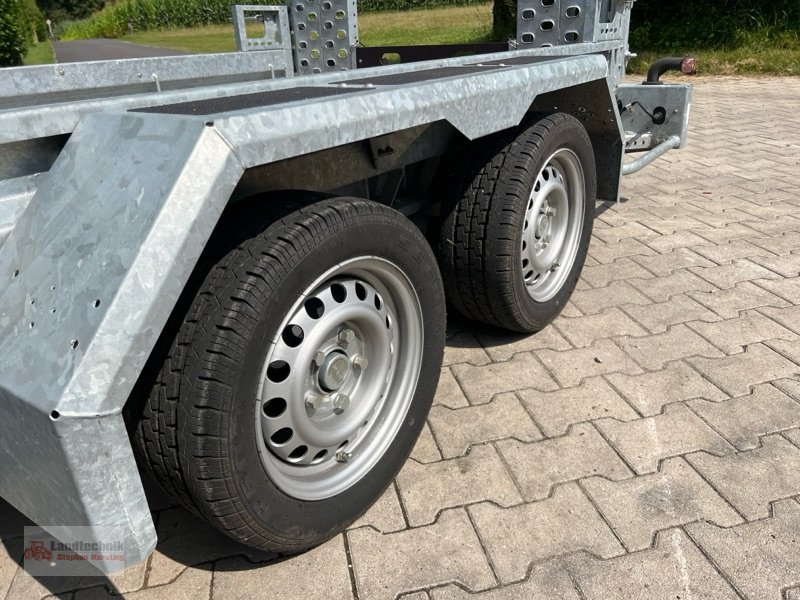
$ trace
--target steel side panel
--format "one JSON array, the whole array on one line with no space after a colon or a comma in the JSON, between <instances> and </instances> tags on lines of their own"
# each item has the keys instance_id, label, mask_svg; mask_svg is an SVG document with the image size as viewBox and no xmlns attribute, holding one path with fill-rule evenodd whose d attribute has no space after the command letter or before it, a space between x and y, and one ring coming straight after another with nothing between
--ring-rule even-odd
<instances>
[{"instance_id":1,"label":"steel side panel","mask_svg":"<svg viewBox=\"0 0 800 600\"><path fill-rule=\"evenodd\" d=\"M151 115L88 115L79 125L51 170L37 178L38 188L0 250L0 343L4 349L0 365L0 494L37 523L56 526L119 525L127 531L126 554L133 563L145 557L155 545L155 534L120 412L172 309L244 169L219 134L199 120ZM60 415L54 422L50 415L55 409Z\"/></svg>"}]
</instances>

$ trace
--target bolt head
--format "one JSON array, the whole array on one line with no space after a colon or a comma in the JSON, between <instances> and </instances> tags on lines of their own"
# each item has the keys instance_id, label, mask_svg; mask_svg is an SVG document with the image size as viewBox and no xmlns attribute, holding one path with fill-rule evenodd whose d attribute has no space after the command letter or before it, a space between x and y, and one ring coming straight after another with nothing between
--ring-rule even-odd
<instances>
[{"instance_id":1,"label":"bolt head","mask_svg":"<svg viewBox=\"0 0 800 600\"><path fill-rule=\"evenodd\" d=\"M352 457L352 453L348 452L344 450L340 450L335 454L335 458L336 462L343 463L347 463Z\"/></svg>"},{"instance_id":2,"label":"bolt head","mask_svg":"<svg viewBox=\"0 0 800 600\"><path fill-rule=\"evenodd\" d=\"M318 351L312 360L313 364L318 368L322 367L326 359L326 355L323 351Z\"/></svg>"},{"instance_id":3,"label":"bolt head","mask_svg":"<svg viewBox=\"0 0 800 600\"><path fill-rule=\"evenodd\" d=\"M559 262L555 262L551 265L550 270L551 272L555 272L560 268L560 264Z\"/></svg>"},{"instance_id":4,"label":"bolt head","mask_svg":"<svg viewBox=\"0 0 800 600\"><path fill-rule=\"evenodd\" d=\"M338 340L343 347L347 347L355 338L355 334L352 330L348 328L344 328L339 332L338 336Z\"/></svg>"},{"instance_id":5,"label":"bolt head","mask_svg":"<svg viewBox=\"0 0 800 600\"><path fill-rule=\"evenodd\" d=\"M327 403L328 399L327 397L319 394L311 393L307 393L305 400L308 407L315 411L321 409Z\"/></svg>"},{"instance_id":6,"label":"bolt head","mask_svg":"<svg viewBox=\"0 0 800 600\"><path fill-rule=\"evenodd\" d=\"M369 361L365 356L359 355L355 355L352 360L352 364L358 369L363 372L368 367Z\"/></svg>"},{"instance_id":7,"label":"bolt head","mask_svg":"<svg viewBox=\"0 0 800 600\"><path fill-rule=\"evenodd\" d=\"M349 406L350 402L350 398L347 394L338 393L333 398L332 405L335 410L342 411L346 410Z\"/></svg>"}]
</instances>

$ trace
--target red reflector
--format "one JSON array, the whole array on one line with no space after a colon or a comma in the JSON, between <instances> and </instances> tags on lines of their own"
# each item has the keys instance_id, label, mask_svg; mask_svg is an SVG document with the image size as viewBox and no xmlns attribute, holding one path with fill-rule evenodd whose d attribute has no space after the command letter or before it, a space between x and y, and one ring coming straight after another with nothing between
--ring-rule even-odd
<instances>
[{"instance_id":1,"label":"red reflector","mask_svg":"<svg viewBox=\"0 0 800 600\"><path fill-rule=\"evenodd\" d=\"M681 70L683 74L692 75L696 73L696 61L695 57L688 56L683 59L681 66Z\"/></svg>"}]
</instances>

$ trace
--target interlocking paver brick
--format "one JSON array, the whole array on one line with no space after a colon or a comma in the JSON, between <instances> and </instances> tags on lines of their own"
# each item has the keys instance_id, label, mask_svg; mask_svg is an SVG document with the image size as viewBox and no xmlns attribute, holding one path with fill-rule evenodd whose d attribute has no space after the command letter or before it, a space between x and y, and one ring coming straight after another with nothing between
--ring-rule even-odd
<instances>
[{"instance_id":1,"label":"interlocking paver brick","mask_svg":"<svg viewBox=\"0 0 800 600\"><path fill-rule=\"evenodd\" d=\"M800 582L800 505L793 501L784 501L775 504L773 518L726 529L707 523L694 524L687 528L690 535L713 560L745 597L752 600L771 599L780 600L782 587Z\"/></svg>"},{"instance_id":2,"label":"interlocking paver brick","mask_svg":"<svg viewBox=\"0 0 800 600\"><path fill-rule=\"evenodd\" d=\"M780 235L787 232L791 232L800 231L800 219L786 215L779 218L770 220L752 221L745 222L745 225L762 234L771 236Z\"/></svg>"},{"instance_id":3,"label":"interlocking paver brick","mask_svg":"<svg viewBox=\"0 0 800 600\"><path fill-rule=\"evenodd\" d=\"M738 283L760 279L779 279L778 275L748 259L740 259L734 261L730 264L699 268L690 268L689 270L697 275L710 282L720 289L727 289L735 287Z\"/></svg>"},{"instance_id":4,"label":"interlocking paver brick","mask_svg":"<svg viewBox=\"0 0 800 600\"><path fill-rule=\"evenodd\" d=\"M690 217L682 217L684 218L666 219L656 219L647 221L647 227L661 235L669 235L673 234L677 231L684 230L698 230L708 226Z\"/></svg>"},{"instance_id":5,"label":"interlocking paver brick","mask_svg":"<svg viewBox=\"0 0 800 600\"><path fill-rule=\"evenodd\" d=\"M595 230L595 236L607 243L614 243L626 238L637 238L641 239L650 236L654 236L658 235L656 232L637 222L626 223L628 224L599 229Z\"/></svg>"},{"instance_id":6,"label":"interlocking paver brick","mask_svg":"<svg viewBox=\"0 0 800 600\"><path fill-rule=\"evenodd\" d=\"M780 323L787 328L799 334L800 334L800 305L783 308L770 308L768 307L760 309L760 311L774 321Z\"/></svg>"},{"instance_id":7,"label":"interlocking paver brick","mask_svg":"<svg viewBox=\"0 0 800 600\"><path fill-rule=\"evenodd\" d=\"M518 394L546 436L559 436L565 434L570 425L605 417L614 418L621 421L636 419L638 415L607 382L600 377L586 379L580 386L551 392L543 393L533 390L523 390Z\"/></svg>"},{"instance_id":8,"label":"interlocking paver brick","mask_svg":"<svg viewBox=\"0 0 800 600\"><path fill-rule=\"evenodd\" d=\"M750 450L759 446L761 436L800 427L800 404L771 385L756 386L752 394L719 403L697 400L690 402L691 408L713 427L739 450Z\"/></svg>"},{"instance_id":9,"label":"interlocking paver brick","mask_svg":"<svg viewBox=\"0 0 800 600\"><path fill-rule=\"evenodd\" d=\"M629 600L675 599L710 600L737 599L738 595L730 585L715 569L683 531L674 529L658 534L655 548L604 561L583 555L566 558L566 562L585 600L606 600L611 598Z\"/></svg>"},{"instance_id":10,"label":"interlocking paver brick","mask_svg":"<svg viewBox=\"0 0 800 600\"><path fill-rule=\"evenodd\" d=\"M388 533L401 530L407 527L403 514L399 499L394 484L389 487L359 520L349 527L352 529L367 526L373 527L382 533ZM422 464L412 460L413 464Z\"/></svg>"},{"instance_id":11,"label":"interlocking paver brick","mask_svg":"<svg viewBox=\"0 0 800 600\"><path fill-rule=\"evenodd\" d=\"M629 422L620 422L606 419L595 422L597 427L624 458L637 474L651 473L656 471L660 460L698 450L704 450L718 454L728 454L734 449L712 429L683 404L674 404L666 406L664 414Z\"/></svg>"},{"instance_id":12,"label":"interlocking paver brick","mask_svg":"<svg viewBox=\"0 0 800 600\"><path fill-rule=\"evenodd\" d=\"M629 284L655 302L664 302L677 295L695 291L708 291L717 290L714 285L686 270L679 270L667 276L637 280L629 280ZM636 304L647 304L639 302Z\"/></svg>"},{"instance_id":13,"label":"interlocking paver brick","mask_svg":"<svg viewBox=\"0 0 800 600\"><path fill-rule=\"evenodd\" d=\"M598 243L592 243L588 252L598 263L603 264L612 263L619 258L641 255L648 256L654 255L655 251L638 240L634 238L625 238L619 242L606 244ZM647 240L655 238L644 238Z\"/></svg>"},{"instance_id":14,"label":"interlocking paver brick","mask_svg":"<svg viewBox=\"0 0 800 600\"><path fill-rule=\"evenodd\" d=\"M795 401L800 402L800 378L795 379L785 379L773 381L773 385L794 399Z\"/></svg>"},{"instance_id":15,"label":"interlocking paver brick","mask_svg":"<svg viewBox=\"0 0 800 600\"><path fill-rule=\"evenodd\" d=\"M555 321L554 325L575 347L579 348L589 346L600 338L621 335L646 335L648 332L618 308L611 308L602 313L576 318L560 318Z\"/></svg>"},{"instance_id":16,"label":"interlocking paver brick","mask_svg":"<svg viewBox=\"0 0 800 600\"><path fill-rule=\"evenodd\" d=\"M785 300L757 286L751 282L744 282L739 284L734 288L724 290L707 292L693 292L688 294L693 298L725 319L736 317L741 311L769 306L774 307L783 307L789 305Z\"/></svg>"},{"instance_id":17,"label":"interlocking paver brick","mask_svg":"<svg viewBox=\"0 0 800 600\"><path fill-rule=\"evenodd\" d=\"M735 260L759 256L770 256L768 251L746 240L735 240L726 244L718 245L703 245L693 246L693 249L699 254L720 265L729 264Z\"/></svg>"},{"instance_id":18,"label":"interlocking paver brick","mask_svg":"<svg viewBox=\"0 0 800 600\"><path fill-rule=\"evenodd\" d=\"M751 386L771 381L775 379L789 378L800 374L800 367L773 350L762 344L754 344L747 347L744 353L717 359L695 358L689 359L690 363L716 385L733 396L742 396L748 394Z\"/></svg>"},{"instance_id":19,"label":"interlocking paver brick","mask_svg":"<svg viewBox=\"0 0 800 600\"><path fill-rule=\"evenodd\" d=\"M307 552L270 565L266 568L256 569L244 559L239 557L221 561L216 564L214 574L213 599L218 600L247 599L264 597L265 591L271 598L301 598L305 600L325 600L333 598L341 599L352 598L351 585L343 537L339 535L328 542ZM241 571L246 571L248 576L242 577Z\"/></svg>"},{"instance_id":20,"label":"interlocking paver brick","mask_svg":"<svg viewBox=\"0 0 800 600\"><path fill-rule=\"evenodd\" d=\"M739 223L732 223L723 227L708 229L697 230L696 233L707 240L715 244L722 244L732 240L743 239L749 240L759 236L757 231Z\"/></svg>"},{"instance_id":21,"label":"interlocking paver brick","mask_svg":"<svg viewBox=\"0 0 800 600\"><path fill-rule=\"evenodd\" d=\"M652 273L658 276L664 276L681 269L692 267L714 266L712 262L687 248L679 248L671 252L651 257L634 257L631 259L644 267Z\"/></svg>"},{"instance_id":22,"label":"interlocking paver brick","mask_svg":"<svg viewBox=\"0 0 800 600\"><path fill-rule=\"evenodd\" d=\"M684 325L680 324L669 328L667 332L645 337L623 337L616 340L618 345L638 364L649 370L659 370L665 363L694 356L700 356L711 358L723 356L724 355L707 341Z\"/></svg>"},{"instance_id":23,"label":"interlocking paver brick","mask_svg":"<svg viewBox=\"0 0 800 600\"><path fill-rule=\"evenodd\" d=\"M22 558L23 548L22 538L18 538L13 541L6 541L0 545L0 597L6 598L7 593L11 586L19 567L19 562Z\"/></svg>"},{"instance_id":24,"label":"interlocking paver brick","mask_svg":"<svg viewBox=\"0 0 800 600\"><path fill-rule=\"evenodd\" d=\"M452 408L460 408L470 406L461 388L453 375L451 369L446 367L441 370L438 386L434 399L433 404Z\"/></svg>"},{"instance_id":25,"label":"interlocking paver brick","mask_svg":"<svg viewBox=\"0 0 800 600\"><path fill-rule=\"evenodd\" d=\"M564 600L582 600L579 595L569 575L560 560L555 560L533 566L529 575L525 581L505 586L476 594L471 594L453 585L432 590L432 600L551 600L555 599Z\"/></svg>"},{"instance_id":26,"label":"interlocking paver brick","mask_svg":"<svg viewBox=\"0 0 800 600\"><path fill-rule=\"evenodd\" d=\"M703 398L711 400L723 400L729 396L705 379L688 365L682 362L677 362L668 365L661 371L632 376L621 374L613 374L606 376L610 383L644 416L653 416L661 413L664 405L696 398Z\"/></svg>"},{"instance_id":27,"label":"interlocking paver brick","mask_svg":"<svg viewBox=\"0 0 800 600\"><path fill-rule=\"evenodd\" d=\"M534 388L544 391L557 389L558 385L531 352L516 355L507 362L490 364L478 367L471 365L459 364L452 367L454 373L471 404L480 404L488 402L497 394L528 388Z\"/></svg>"},{"instance_id":28,"label":"interlocking paver brick","mask_svg":"<svg viewBox=\"0 0 800 600\"><path fill-rule=\"evenodd\" d=\"M754 257L753 261L766 268L785 277L798 277L800 274L800 251L796 251L795 253L783 256L762 258L763 257Z\"/></svg>"},{"instance_id":29,"label":"interlocking paver brick","mask_svg":"<svg viewBox=\"0 0 800 600\"><path fill-rule=\"evenodd\" d=\"M781 255L788 254L792 252L796 252L800 250L800 233L795 231L791 231L780 235L772 237L759 238L752 240L753 244L774 254ZM793 207L796 214L797 212L797 207Z\"/></svg>"},{"instance_id":30,"label":"interlocking paver brick","mask_svg":"<svg viewBox=\"0 0 800 600\"><path fill-rule=\"evenodd\" d=\"M742 522L741 517L682 458L666 459L657 473L617 482L608 481L602 478L591 478L583 481L583 486L629 551L649 549L656 531L701 520L709 520L723 526L731 526Z\"/></svg>"},{"instance_id":31,"label":"interlocking paver brick","mask_svg":"<svg viewBox=\"0 0 800 600\"><path fill-rule=\"evenodd\" d=\"M523 579L530 564L552 557L583 549L605 558L621 554L623 550L615 536L577 484L570 483L558 487L550 498L536 503L524 504L508 509L503 509L487 503L475 505L468 508L501 582L507 583Z\"/></svg>"},{"instance_id":32,"label":"interlocking paver brick","mask_svg":"<svg viewBox=\"0 0 800 600\"><path fill-rule=\"evenodd\" d=\"M720 320L719 316L686 295L678 295L671 298L667 301L645 306L632 305L624 306L622 309L653 333L665 333L670 326L693 321L706 321L711 322ZM612 331L611 335L615 335Z\"/></svg>"},{"instance_id":33,"label":"interlocking paver brick","mask_svg":"<svg viewBox=\"0 0 800 600\"><path fill-rule=\"evenodd\" d=\"M509 332L485 331L477 333L478 338L493 361L497 362L510 360L515 354L541 349L564 350L572 347L569 343L554 327L548 327L532 335L521 335Z\"/></svg>"},{"instance_id":34,"label":"interlocking paver brick","mask_svg":"<svg viewBox=\"0 0 800 600\"><path fill-rule=\"evenodd\" d=\"M626 304L633 304L648 305L652 301L635 289L627 282L613 282L608 287L586 290L577 290L573 293L572 302L583 315L597 314L609 308ZM568 316L564 312L561 316Z\"/></svg>"},{"instance_id":35,"label":"interlocking paver brick","mask_svg":"<svg viewBox=\"0 0 800 600\"><path fill-rule=\"evenodd\" d=\"M544 350L535 352L563 387L577 386L584 378L615 372L624 372L630 374L635 374L643 372L633 360L609 340L602 339L585 348L556 352Z\"/></svg>"},{"instance_id":36,"label":"interlocking paver brick","mask_svg":"<svg viewBox=\"0 0 800 600\"><path fill-rule=\"evenodd\" d=\"M778 434L762 438L762 447L750 451L728 456L717 457L702 453L692 455L687 458L697 470L729 501L749 520L764 518L768 516L770 502L800 494L800 449Z\"/></svg>"},{"instance_id":37,"label":"interlocking paver brick","mask_svg":"<svg viewBox=\"0 0 800 600\"><path fill-rule=\"evenodd\" d=\"M594 427L589 423L574 425L565 436L527 444L513 440L507 440L496 443L498 448L515 477L528 501L540 500L548 497L554 485L580 479L587 476L600 475L613 480L623 479L632 476L631 472Z\"/></svg>"},{"instance_id":38,"label":"interlocking paver brick","mask_svg":"<svg viewBox=\"0 0 800 600\"><path fill-rule=\"evenodd\" d=\"M475 592L492 587L497 583L481 547L480 542L464 509L445 510L434 524L385 535L368 528L353 530L347 533L359 597L365 600L391 598L403 592L414 591L435 585L458 582Z\"/></svg>"},{"instance_id":39,"label":"interlocking paver brick","mask_svg":"<svg viewBox=\"0 0 800 600\"><path fill-rule=\"evenodd\" d=\"M467 363L475 365L483 365L491 362L490 358L473 333L458 333L447 340L443 361L443 366L449 366L455 364Z\"/></svg>"},{"instance_id":40,"label":"interlocking paver brick","mask_svg":"<svg viewBox=\"0 0 800 600\"><path fill-rule=\"evenodd\" d=\"M594 288L604 287L613 281L623 280L637 278L645 278L654 276L649 271L628 257L619 259L613 263L594 266L584 268L581 274L581 279Z\"/></svg>"},{"instance_id":41,"label":"interlocking paver brick","mask_svg":"<svg viewBox=\"0 0 800 600\"><path fill-rule=\"evenodd\" d=\"M419 438L410 456L413 459L423 464L437 461L442 459L441 453L433 436L428 421L423 428Z\"/></svg>"},{"instance_id":42,"label":"interlocking paver brick","mask_svg":"<svg viewBox=\"0 0 800 600\"><path fill-rule=\"evenodd\" d=\"M798 368L795 375L800 378L800 343L796 340L772 339L764 344L796 364Z\"/></svg>"},{"instance_id":43,"label":"interlocking paver brick","mask_svg":"<svg viewBox=\"0 0 800 600\"><path fill-rule=\"evenodd\" d=\"M775 339L794 340L799 336L791 331L780 325L774 320L756 311L748 311L735 318L713 323L690 322L688 326L726 354L735 354L743 351L744 347L754 343ZM766 311L771 309L762 309Z\"/></svg>"},{"instance_id":44,"label":"interlocking paver brick","mask_svg":"<svg viewBox=\"0 0 800 600\"><path fill-rule=\"evenodd\" d=\"M510 506L523 501L495 448L490 445L473 447L469 455L422 466L413 460L406 463L397 478L401 498L411 526L417 526L433 523L438 512L443 509L484 501L491 501L503 506Z\"/></svg>"},{"instance_id":45,"label":"interlocking paver brick","mask_svg":"<svg viewBox=\"0 0 800 600\"><path fill-rule=\"evenodd\" d=\"M777 280L758 280L753 283L763 288L775 295L780 297L793 304L800 304L800 276L793 278L788 278Z\"/></svg>"},{"instance_id":46,"label":"interlocking paver brick","mask_svg":"<svg viewBox=\"0 0 800 600\"><path fill-rule=\"evenodd\" d=\"M441 407L433 407L429 417L431 428L445 458L451 458L463 455L471 445L511 437L524 441L535 441L543 437L515 394L504 394L496 397L491 403L472 407L454 410Z\"/></svg>"},{"instance_id":47,"label":"interlocking paver brick","mask_svg":"<svg viewBox=\"0 0 800 600\"><path fill-rule=\"evenodd\" d=\"M698 246L707 245L711 246L711 243L700 237L691 230L678 230L673 233L657 237L646 238L643 240L646 245L661 254L669 253L678 248L690 248L697 249Z\"/></svg>"}]
</instances>

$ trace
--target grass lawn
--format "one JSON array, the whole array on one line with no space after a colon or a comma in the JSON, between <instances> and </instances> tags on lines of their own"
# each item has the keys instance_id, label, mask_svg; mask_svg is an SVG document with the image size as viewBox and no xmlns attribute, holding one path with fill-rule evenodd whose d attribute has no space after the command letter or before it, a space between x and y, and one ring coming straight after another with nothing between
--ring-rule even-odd
<instances>
[{"instance_id":1,"label":"grass lawn","mask_svg":"<svg viewBox=\"0 0 800 600\"><path fill-rule=\"evenodd\" d=\"M424 10L372 13L362 13L359 17L359 37L364 46L385 45L439 44L485 41L491 32L492 4L488 3L483 5L439 8ZM223 52L235 50L235 42L231 25L222 25L191 29L137 32L122 39L135 43L194 52Z\"/></svg>"},{"instance_id":2,"label":"grass lawn","mask_svg":"<svg viewBox=\"0 0 800 600\"><path fill-rule=\"evenodd\" d=\"M28 66L32 65L49 64L54 62L54 56L52 44L48 40L37 44L31 47L23 60L24 65Z\"/></svg>"}]
</instances>

